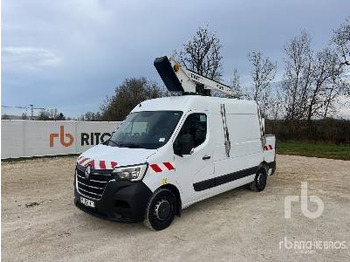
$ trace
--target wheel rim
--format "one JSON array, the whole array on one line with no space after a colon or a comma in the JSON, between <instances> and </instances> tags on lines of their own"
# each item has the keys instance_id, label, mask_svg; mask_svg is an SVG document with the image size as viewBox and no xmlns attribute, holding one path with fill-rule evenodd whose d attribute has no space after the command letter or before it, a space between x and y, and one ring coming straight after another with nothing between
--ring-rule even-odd
<instances>
[{"instance_id":1,"label":"wheel rim","mask_svg":"<svg viewBox=\"0 0 350 262\"><path fill-rule=\"evenodd\" d=\"M171 214L171 205L168 200L164 199L161 199L156 205L154 211L155 217L160 221L164 221L169 218L169 217Z\"/></svg>"},{"instance_id":2,"label":"wheel rim","mask_svg":"<svg viewBox=\"0 0 350 262\"><path fill-rule=\"evenodd\" d=\"M259 187L260 188L264 187L266 183L266 178L263 172L260 172L258 175L257 179L257 183Z\"/></svg>"}]
</instances>

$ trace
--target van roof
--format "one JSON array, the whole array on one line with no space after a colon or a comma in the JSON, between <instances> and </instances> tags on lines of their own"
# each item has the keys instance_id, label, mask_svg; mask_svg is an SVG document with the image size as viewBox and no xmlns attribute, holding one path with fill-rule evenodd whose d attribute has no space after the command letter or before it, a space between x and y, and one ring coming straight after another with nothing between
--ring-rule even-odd
<instances>
[{"instance_id":1,"label":"van roof","mask_svg":"<svg viewBox=\"0 0 350 262\"><path fill-rule=\"evenodd\" d=\"M183 96L175 96L159 98L147 100L142 102L135 107L131 112L146 111L183 111L185 112L191 110L210 110L210 108L219 108L221 104L228 105L227 111L233 111L228 108L235 108L240 112L253 113L257 113L257 106L255 101L247 100L232 99L216 97L205 96L195 95L185 95Z\"/></svg>"}]
</instances>

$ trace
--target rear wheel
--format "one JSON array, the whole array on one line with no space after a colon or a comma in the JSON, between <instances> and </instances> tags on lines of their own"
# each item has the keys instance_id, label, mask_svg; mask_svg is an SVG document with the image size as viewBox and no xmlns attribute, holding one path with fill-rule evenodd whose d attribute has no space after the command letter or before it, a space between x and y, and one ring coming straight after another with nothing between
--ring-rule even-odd
<instances>
[{"instance_id":1,"label":"rear wheel","mask_svg":"<svg viewBox=\"0 0 350 262\"><path fill-rule=\"evenodd\" d=\"M266 186L267 177L266 170L263 168L261 168L256 174L254 181L250 184L250 188L255 191L259 192L264 190Z\"/></svg>"},{"instance_id":2,"label":"rear wheel","mask_svg":"<svg viewBox=\"0 0 350 262\"><path fill-rule=\"evenodd\" d=\"M144 223L146 226L153 230L162 230L168 227L172 222L174 218L176 211L176 198L174 194L169 190L164 188L160 188L154 193L149 202L147 206Z\"/></svg>"}]
</instances>

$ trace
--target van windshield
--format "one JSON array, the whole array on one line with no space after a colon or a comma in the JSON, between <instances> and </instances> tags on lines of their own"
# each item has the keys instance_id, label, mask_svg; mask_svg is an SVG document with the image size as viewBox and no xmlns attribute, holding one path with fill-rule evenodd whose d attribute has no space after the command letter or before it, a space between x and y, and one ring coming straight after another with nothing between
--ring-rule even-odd
<instances>
[{"instance_id":1,"label":"van windshield","mask_svg":"<svg viewBox=\"0 0 350 262\"><path fill-rule=\"evenodd\" d=\"M106 145L111 146L137 148L155 149L160 147L167 143L183 113L180 111L145 111L139 112L131 113L121 124L106 143Z\"/></svg>"}]
</instances>

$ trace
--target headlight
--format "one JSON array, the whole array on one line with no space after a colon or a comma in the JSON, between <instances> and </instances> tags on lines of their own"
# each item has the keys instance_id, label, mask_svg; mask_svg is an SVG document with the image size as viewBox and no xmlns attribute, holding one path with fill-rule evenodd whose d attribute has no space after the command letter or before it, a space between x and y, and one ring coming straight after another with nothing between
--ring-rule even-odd
<instances>
[{"instance_id":1,"label":"headlight","mask_svg":"<svg viewBox=\"0 0 350 262\"><path fill-rule=\"evenodd\" d=\"M140 165L131 166L123 167L118 167L113 170L113 174L118 178L122 180L137 181L141 180L144 176L146 172L148 164L142 164Z\"/></svg>"}]
</instances>

